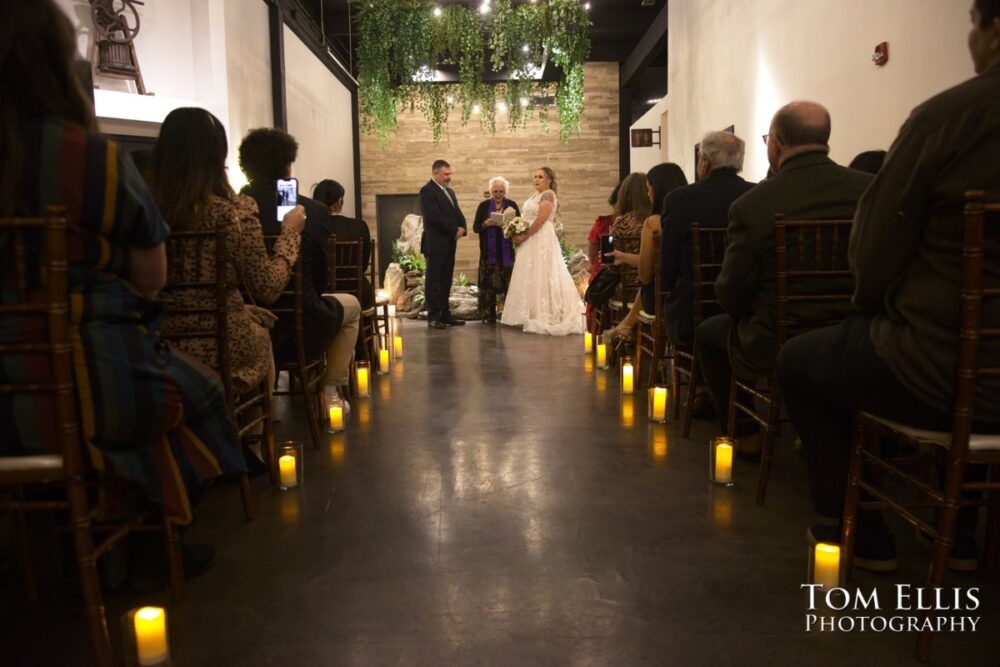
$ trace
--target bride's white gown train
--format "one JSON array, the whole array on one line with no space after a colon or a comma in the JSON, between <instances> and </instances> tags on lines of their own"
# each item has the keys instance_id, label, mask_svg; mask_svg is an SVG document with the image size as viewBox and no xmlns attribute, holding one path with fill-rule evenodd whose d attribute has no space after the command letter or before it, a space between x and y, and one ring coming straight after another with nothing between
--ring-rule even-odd
<instances>
[{"instance_id":1,"label":"bride's white gown train","mask_svg":"<svg viewBox=\"0 0 1000 667\"><path fill-rule=\"evenodd\" d=\"M544 196L554 203L550 217L537 232L526 240L518 247L501 319L502 324L522 327L525 332L560 336L582 333L585 327L579 292L565 264L553 222L558 206L553 192L534 193L522 206L522 217L531 222L537 217L540 202Z\"/></svg>"}]
</instances>

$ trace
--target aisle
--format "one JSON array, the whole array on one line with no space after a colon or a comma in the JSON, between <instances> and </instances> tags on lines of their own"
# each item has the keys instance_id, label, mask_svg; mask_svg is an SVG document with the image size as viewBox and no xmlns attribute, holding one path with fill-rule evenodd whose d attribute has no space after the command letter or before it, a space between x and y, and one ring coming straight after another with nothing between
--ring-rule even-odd
<instances>
[{"instance_id":1,"label":"aisle","mask_svg":"<svg viewBox=\"0 0 1000 667\"><path fill-rule=\"evenodd\" d=\"M219 549L216 568L187 584L185 601L169 608L175 664L182 667L365 665L795 665L913 664L909 635L805 635L804 530L810 519L800 462L786 445L779 452L766 508L757 508L751 499L757 466L738 464L734 489L712 488L706 481L707 422L697 422L693 439L685 442L674 428L650 427L643 402L622 406L615 378L586 363L579 337L550 338L476 324L437 332L414 321L406 324L404 357L387 376L375 378L371 401L355 401L349 429L316 452L307 447L306 483L299 491L281 492L256 479L257 520L243 522L235 487L218 488L207 494L188 540L212 542ZM978 634L940 638L935 657L961 645L964 665L976 665L999 630L996 584ZM902 570L896 577L864 578L865 582L919 581L927 558L900 539ZM278 426L280 435L309 439L297 404ZM140 597L118 595L110 600L112 619Z\"/></svg>"}]
</instances>

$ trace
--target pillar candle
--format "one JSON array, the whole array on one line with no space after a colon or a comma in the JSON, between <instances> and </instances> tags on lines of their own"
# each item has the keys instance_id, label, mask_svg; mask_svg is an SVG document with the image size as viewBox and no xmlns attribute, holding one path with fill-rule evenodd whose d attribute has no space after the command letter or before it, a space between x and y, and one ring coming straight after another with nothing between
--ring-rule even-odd
<instances>
[{"instance_id":1,"label":"pillar candle","mask_svg":"<svg viewBox=\"0 0 1000 667\"><path fill-rule=\"evenodd\" d=\"M159 607L141 607L134 615L134 629L138 661L140 665L158 665L166 661L168 657L168 645L167 641L165 611Z\"/></svg>"},{"instance_id":2,"label":"pillar candle","mask_svg":"<svg viewBox=\"0 0 1000 667\"><path fill-rule=\"evenodd\" d=\"M394 353L397 360L403 357L403 340L401 336L397 335L394 338Z\"/></svg>"},{"instance_id":3,"label":"pillar candle","mask_svg":"<svg viewBox=\"0 0 1000 667\"><path fill-rule=\"evenodd\" d=\"M329 425L332 430L343 430L344 426L343 417L343 407L340 405L331 405L329 408Z\"/></svg>"},{"instance_id":4,"label":"pillar candle","mask_svg":"<svg viewBox=\"0 0 1000 667\"><path fill-rule=\"evenodd\" d=\"M600 368L605 368L607 365L607 351L605 343L597 343L597 366Z\"/></svg>"},{"instance_id":5,"label":"pillar candle","mask_svg":"<svg viewBox=\"0 0 1000 667\"><path fill-rule=\"evenodd\" d=\"M715 443L715 481L719 483L728 484L732 482L733 450L733 444L727 439L720 440Z\"/></svg>"},{"instance_id":6,"label":"pillar candle","mask_svg":"<svg viewBox=\"0 0 1000 667\"><path fill-rule=\"evenodd\" d=\"M585 344L585 353L589 354L593 352L593 344L594 340L592 332L585 332L584 336Z\"/></svg>"},{"instance_id":7,"label":"pillar candle","mask_svg":"<svg viewBox=\"0 0 1000 667\"><path fill-rule=\"evenodd\" d=\"M357 369L357 386L359 397L366 397L370 396L369 377L369 368L366 366L359 366Z\"/></svg>"},{"instance_id":8,"label":"pillar candle","mask_svg":"<svg viewBox=\"0 0 1000 667\"><path fill-rule=\"evenodd\" d=\"M839 545L821 542L815 545L814 552L813 583L823 585L826 591L837 587L839 583L840 561L841 550Z\"/></svg>"},{"instance_id":9,"label":"pillar candle","mask_svg":"<svg viewBox=\"0 0 1000 667\"><path fill-rule=\"evenodd\" d=\"M387 373L389 370L389 350L384 348L379 350L379 371L382 373Z\"/></svg>"},{"instance_id":10,"label":"pillar candle","mask_svg":"<svg viewBox=\"0 0 1000 667\"><path fill-rule=\"evenodd\" d=\"M295 457L287 454L279 457L279 461L280 484L288 489L297 486L297 474Z\"/></svg>"},{"instance_id":11,"label":"pillar candle","mask_svg":"<svg viewBox=\"0 0 1000 667\"><path fill-rule=\"evenodd\" d=\"M668 392L666 387L654 387L652 390L653 394L652 411L650 416L652 420L660 422L665 421L666 407Z\"/></svg>"},{"instance_id":12,"label":"pillar candle","mask_svg":"<svg viewBox=\"0 0 1000 667\"><path fill-rule=\"evenodd\" d=\"M621 384L623 394L632 394L634 389L634 368L630 361L622 365L622 379Z\"/></svg>"}]
</instances>

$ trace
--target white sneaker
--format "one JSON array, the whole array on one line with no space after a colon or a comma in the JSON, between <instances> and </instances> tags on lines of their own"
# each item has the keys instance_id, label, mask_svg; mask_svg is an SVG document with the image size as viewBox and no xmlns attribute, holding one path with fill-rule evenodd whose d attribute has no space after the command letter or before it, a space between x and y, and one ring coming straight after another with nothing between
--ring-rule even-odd
<instances>
[{"instance_id":1,"label":"white sneaker","mask_svg":"<svg viewBox=\"0 0 1000 667\"><path fill-rule=\"evenodd\" d=\"M345 417L350 414L351 408L349 403L340 393L338 387L328 385L324 387L324 397L326 402L328 402L335 397L340 399L343 405L343 411Z\"/></svg>"}]
</instances>

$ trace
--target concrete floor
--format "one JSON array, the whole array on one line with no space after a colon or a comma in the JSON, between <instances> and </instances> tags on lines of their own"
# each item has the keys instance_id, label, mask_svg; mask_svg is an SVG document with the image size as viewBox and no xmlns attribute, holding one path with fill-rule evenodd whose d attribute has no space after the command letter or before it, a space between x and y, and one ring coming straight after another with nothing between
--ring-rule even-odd
<instances>
[{"instance_id":1,"label":"concrete floor","mask_svg":"<svg viewBox=\"0 0 1000 667\"><path fill-rule=\"evenodd\" d=\"M440 332L411 321L404 326L405 354L388 375L376 378L371 401L355 401L348 430L307 454L306 485L297 491L281 492L256 479L257 519L243 522L236 487L218 487L207 494L186 540L212 542L219 550L215 569L187 583L185 601L168 608L176 667L332 665L912 665L913 636L906 634L806 633L805 529L812 519L801 461L789 445L780 445L766 507L752 503L757 466L738 462L735 488L715 488L707 482L707 439L716 433L713 424L698 421L691 440L681 439L678 425L650 425L642 398L622 402L614 375L595 369L583 354L580 338L550 338L476 324ZM85 638L64 585L40 608L26 607L12 573L0 580L0 665L87 665ZM978 632L937 636L931 665L1000 665L1000 594L996 579L954 575L948 585L981 588ZM928 560L904 527L896 527L902 570L891 576L856 572L856 583L866 591L877 586L892 616L890 594L895 583L922 584ZM166 593L143 596L118 591L108 597L110 619L139 603L169 603ZM309 440L297 403L283 415L278 437Z\"/></svg>"}]
</instances>

